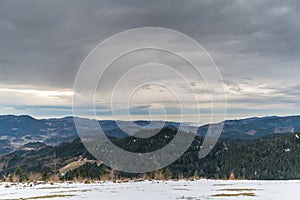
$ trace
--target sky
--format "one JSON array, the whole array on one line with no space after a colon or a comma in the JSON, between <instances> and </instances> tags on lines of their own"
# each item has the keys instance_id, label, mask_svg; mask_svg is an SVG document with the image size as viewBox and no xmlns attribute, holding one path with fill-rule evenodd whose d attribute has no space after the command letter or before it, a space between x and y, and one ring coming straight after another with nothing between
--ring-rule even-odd
<instances>
[{"instance_id":1,"label":"sky","mask_svg":"<svg viewBox=\"0 0 300 200\"><path fill-rule=\"evenodd\" d=\"M300 2L295 0L288 1L270 0L261 1L231 0L213 0L207 1L191 0L187 1L175 0L154 1L150 0L126 0L122 1L108 0L50 0L0 0L0 114L28 114L38 118L60 117L72 115L72 98L75 93L73 89L76 75L84 59L98 44L113 35L130 29L144 27L161 27L181 32L192 38L202 45L214 61L220 71L226 95L226 119L273 115L299 115L300 91L300 39ZM169 115L168 120L179 121L178 107L174 103L176 98L165 84L171 85L174 90L185 98L180 102L188 115L184 121L199 122L196 104L190 103L190 89L176 74L161 73L150 73L160 71L159 66L152 65L140 72L149 74L162 84L146 84L149 80L137 75L117 88L118 104L114 117L116 119L124 119L127 112L128 100L123 96L128 96L127 86L136 83L142 87L136 91L133 100L129 106L132 119L149 119L149 109L152 110L151 119L165 119L161 111L162 106ZM201 123L209 122L210 118L209 106L207 102L208 95L198 79L189 77L192 86L202 100L200 104L202 114ZM98 94L97 115L98 119L111 119L112 115L109 98L105 98L100 88ZM107 86L125 62L119 61L107 74L103 84ZM216 86L211 92L217 94L220 88ZM182 70L188 72L187 66L182 65ZM220 120L224 118L223 113L215 113L220 116ZM111 91L114 87L107 87L105 92ZM181 43L172 39L172 45ZM150 56L157 56L154 52L150 52ZM187 49L191 55L194 49ZM174 66L180 63L172 60Z\"/></svg>"}]
</instances>

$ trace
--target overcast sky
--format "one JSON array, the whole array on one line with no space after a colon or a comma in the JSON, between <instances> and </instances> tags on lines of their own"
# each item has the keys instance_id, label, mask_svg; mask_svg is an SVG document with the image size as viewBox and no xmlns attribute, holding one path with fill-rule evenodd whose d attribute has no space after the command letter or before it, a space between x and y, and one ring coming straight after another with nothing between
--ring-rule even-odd
<instances>
[{"instance_id":1,"label":"overcast sky","mask_svg":"<svg viewBox=\"0 0 300 200\"><path fill-rule=\"evenodd\" d=\"M38 117L55 117L72 115L72 104L73 86L76 74L83 60L98 43L115 34L129 29L141 27L162 27L172 29L183 33L193 38L205 48L218 66L222 74L227 96L227 112L228 118L239 118L255 116L276 115L294 115L299 114L300 108L300 21L300 1L258 0L238 0L234 1L214 0L205 1L195 0L184 1L180 0L161 1L141 0L122 1L106 0L66 0L62 1L54 0L49 1L43 0L0 0L0 114L28 114ZM162 89L151 85L149 95L165 103L165 98L159 95ZM138 119L145 118L142 106L136 106L132 117ZM104 119L109 118L108 107L102 106L99 112L99 118ZM169 80L177 84L178 88L184 88L178 80L169 76ZM191 92L187 89L179 91L183 94ZM189 121L195 122L192 111ZM177 115L173 106L173 115ZM121 112L117 118L122 119ZM151 105L151 100L147 103Z\"/></svg>"}]
</instances>

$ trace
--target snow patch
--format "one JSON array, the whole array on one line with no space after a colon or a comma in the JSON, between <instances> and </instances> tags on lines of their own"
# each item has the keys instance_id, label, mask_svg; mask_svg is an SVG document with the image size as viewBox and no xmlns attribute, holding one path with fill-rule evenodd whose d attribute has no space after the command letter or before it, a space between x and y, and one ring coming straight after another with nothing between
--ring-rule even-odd
<instances>
[{"instance_id":1,"label":"snow patch","mask_svg":"<svg viewBox=\"0 0 300 200\"><path fill-rule=\"evenodd\" d=\"M77 183L43 184L36 185L32 184L26 184L12 185L8 183L0 183L0 195L1 199L19 199L26 198L38 199L38 197L47 200L47 196L66 195L63 199L80 200L80 199L95 200L99 199L112 200L118 199L121 200L149 200L158 199L162 200L177 199L219 199L234 200L238 199L245 200L256 199L260 200L270 199L274 200L291 199L298 199L300 181L257 181L235 180L231 181L219 180L206 180L189 181L185 180L175 181L150 181L136 182L132 181L124 183L98 182L89 184Z\"/></svg>"}]
</instances>

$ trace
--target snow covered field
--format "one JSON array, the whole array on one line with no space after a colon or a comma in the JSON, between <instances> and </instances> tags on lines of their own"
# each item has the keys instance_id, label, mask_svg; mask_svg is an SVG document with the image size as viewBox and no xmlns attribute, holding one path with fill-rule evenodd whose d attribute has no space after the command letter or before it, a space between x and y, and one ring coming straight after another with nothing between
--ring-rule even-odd
<instances>
[{"instance_id":1,"label":"snow covered field","mask_svg":"<svg viewBox=\"0 0 300 200\"><path fill-rule=\"evenodd\" d=\"M99 199L108 200L114 199L115 200L150 200L157 199L161 200L166 199L184 199L188 200L209 199L224 199L228 200L235 199L240 199L244 200L253 199L274 200L291 199L297 199L299 194L300 181L232 181L210 180L186 181L182 180L180 181L169 181L165 182L161 181L154 181L119 183L109 183L111 182L101 183L84 184L80 183L68 184L67 183L50 185L51 184L47 184L32 186L23 186L11 185L7 183L0 183L0 200L17 199L50 199L54 200L59 199L72 199L76 200L80 199L93 200Z\"/></svg>"}]
</instances>

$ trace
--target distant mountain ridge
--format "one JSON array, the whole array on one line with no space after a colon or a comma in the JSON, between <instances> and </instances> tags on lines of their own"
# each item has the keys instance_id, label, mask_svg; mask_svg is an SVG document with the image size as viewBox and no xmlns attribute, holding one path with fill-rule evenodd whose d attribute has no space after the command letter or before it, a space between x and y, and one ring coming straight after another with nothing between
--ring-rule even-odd
<instances>
[{"instance_id":1,"label":"distant mountain ridge","mask_svg":"<svg viewBox=\"0 0 300 200\"><path fill-rule=\"evenodd\" d=\"M250 118L238 120L229 120L225 122L222 134L222 138L231 138L231 137L243 139L243 138L248 139L253 139L261 137L272 134L288 134L300 131L300 116L290 116L284 117L270 116L272 117Z\"/></svg>"},{"instance_id":2,"label":"distant mountain ridge","mask_svg":"<svg viewBox=\"0 0 300 200\"><path fill-rule=\"evenodd\" d=\"M73 117L45 119L36 119L30 116L26 115L17 116L13 115L2 115L0 118L0 155L1 155L11 152L28 143L38 142L42 142L48 145L57 145L63 142L67 142L72 140L78 136L74 123ZM232 139L251 140L274 134L288 134L300 131L300 116L290 116L284 117L270 116L270 117L239 119L241 120L228 120L224 122L224 126L221 138ZM103 120L99 122L106 135L110 137L123 138L128 136L123 130L119 128L116 121L110 120ZM117 121L133 133L140 131L145 126L149 125L149 121L139 120L134 122L142 128L133 127L131 122L121 121ZM205 125L197 128L197 135L201 136L205 136L209 125ZM177 128L182 124L175 122L165 122L165 127L173 127ZM154 129L160 127L161 123L160 121L152 122L150 128ZM196 128L195 127L184 124L185 128L185 132Z\"/></svg>"}]
</instances>

